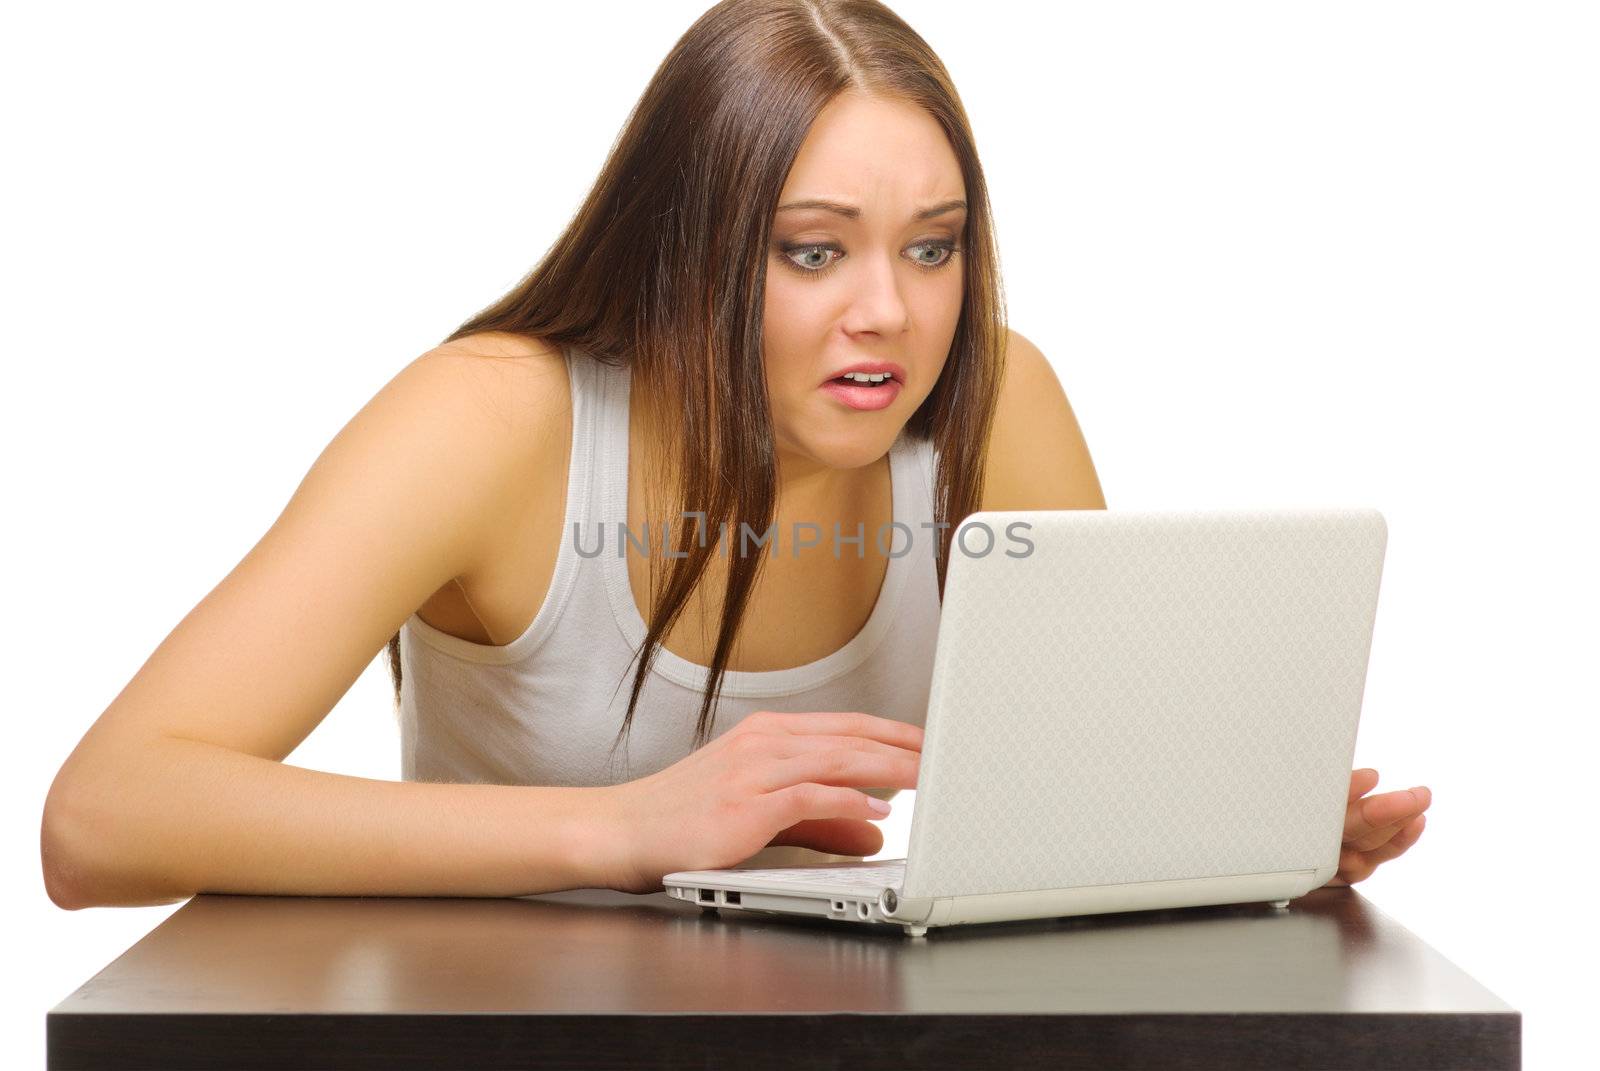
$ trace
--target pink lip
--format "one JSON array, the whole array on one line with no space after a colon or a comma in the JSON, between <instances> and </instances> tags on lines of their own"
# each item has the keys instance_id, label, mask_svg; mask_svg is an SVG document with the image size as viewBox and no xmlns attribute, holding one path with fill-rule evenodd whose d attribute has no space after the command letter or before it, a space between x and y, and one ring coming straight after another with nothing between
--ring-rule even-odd
<instances>
[{"instance_id":1,"label":"pink lip","mask_svg":"<svg viewBox=\"0 0 1600 1071\"><path fill-rule=\"evenodd\" d=\"M862 411L872 411L884 409L894 402L902 388L901 382L897 377L876 386L856 386L830 380L823 383L820 389L848 407Z\"/></svg>"}]
</instances>

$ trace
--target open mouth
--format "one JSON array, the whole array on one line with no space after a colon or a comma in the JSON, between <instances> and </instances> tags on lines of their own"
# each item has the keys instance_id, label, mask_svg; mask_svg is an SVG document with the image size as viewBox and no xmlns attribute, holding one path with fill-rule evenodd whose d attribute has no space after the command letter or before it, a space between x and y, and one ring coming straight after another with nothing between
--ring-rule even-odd
<instances>
[{"instance_id":1,"label":"open mouth","mask_svg":"<svg viewBox=\"0 0 1600 1071\"><path fill-rule=\"evenodd\" d=\"M865 411L883 410L893 404L903 386L901 382L888 373L877 374L847 373L826 381L821 386L822 391L850 409Z\"/></svg>"}]
</instances>

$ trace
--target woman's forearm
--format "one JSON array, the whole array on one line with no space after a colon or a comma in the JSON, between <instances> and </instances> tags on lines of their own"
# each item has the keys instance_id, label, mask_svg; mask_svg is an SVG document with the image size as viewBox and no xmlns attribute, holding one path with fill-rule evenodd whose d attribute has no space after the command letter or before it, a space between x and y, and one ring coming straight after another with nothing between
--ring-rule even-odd
<instances>
[{"instance_id":1,"label":"woman's forearm","mask_svg":"<svg viewBox=\"0 0 1600 1071\"><path fill-rule=\"evenodd\" d=\"M165 738L141 747L138 760L123 754L114 771L77 771L75 782L54 786L46 810L40 845L50 894L64 908L174 903L203 892L274 895L507 896L606 885L611 789L383 781L305 769L193 740Z\"/></svg>"}]
</instances>

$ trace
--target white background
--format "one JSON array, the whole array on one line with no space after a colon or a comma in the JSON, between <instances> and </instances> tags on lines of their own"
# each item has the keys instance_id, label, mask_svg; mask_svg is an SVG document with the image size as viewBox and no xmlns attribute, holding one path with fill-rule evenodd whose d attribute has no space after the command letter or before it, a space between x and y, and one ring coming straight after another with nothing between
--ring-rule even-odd
<instances>
[{"instance_id":1,"label":"white background","mask_svg":"<svg viewBox=\"0 0 1600 1071\"><path fill-rule=\"evenodd\" d=\"M1596 647L1595 362L1600 355L1600 83L1595 8L1555 3L971 3L906 0L894 6L946 60L974 125L997 217L1011 322L1050 357L1074 404L1113 509L1359 503L1384 511L1390 537L1356 759L1381 772L1380 791L1426 783L1436 794L1422 842L1358 889L1523 1014L1527 1067L1562 1067L1577 1056L1591 994ZM330 437L401 367L516 282L542 255L574 210L651 72L706 3L649 1L620 4L8 5L0 47L4 134L5 546L14 598L5 616L7 925L6 1066L42 1066L45 1013L177 908L62 910L44 895L37 828L48 784L72 747L167 633L258 540ZM334 772L398 780L398 740L384 662L378 660L289 761ZM913 798L904 793L886 827L886 855L903 854Z\"/></svg>"}]
</instances>

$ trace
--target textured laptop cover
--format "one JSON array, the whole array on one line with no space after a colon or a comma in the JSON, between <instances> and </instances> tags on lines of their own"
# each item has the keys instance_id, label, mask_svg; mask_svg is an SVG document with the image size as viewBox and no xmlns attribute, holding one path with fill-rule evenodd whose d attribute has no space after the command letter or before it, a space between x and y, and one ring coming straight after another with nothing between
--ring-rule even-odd
<instances>
[{"instance_id":1,"label":"textured laptop cover","mask_svg":"<svg viewBox=\"0 0 1600 1071\"><path fill-rule=\"evenodd\" d=\"M1336 867L1387 536L1384 517L1373 509L1290 510L977 512L965 518L952 545L902 897L907 900L1317 870L1322 881Z\"/></svg>"}]
</instances>

